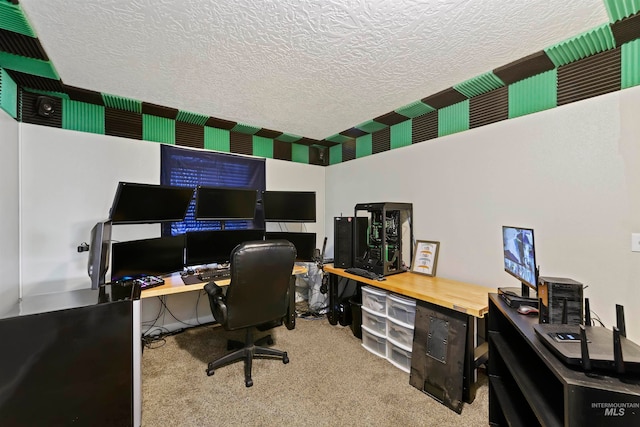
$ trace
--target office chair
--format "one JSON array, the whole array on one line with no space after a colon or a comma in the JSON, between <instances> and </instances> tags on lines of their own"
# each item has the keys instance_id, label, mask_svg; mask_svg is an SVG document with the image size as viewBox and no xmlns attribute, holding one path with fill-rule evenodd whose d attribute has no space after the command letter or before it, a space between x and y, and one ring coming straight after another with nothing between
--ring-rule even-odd
<instances>
[{"instance_id":1,"label":"office chair","mask_svg":"<svg viewBox=\"0 0 640 427\"><path fill-rule=\"evenodd\" d=\"M273 343L269 335L254 342L252 329L267 325L267 329L281 323L286 314L289 303L289 287L296 256L295 246L287 240L247 241L235 247L231 253L230 260L231 280L225 295L220 287L213 282L208 283L204 288L208 295L213 317L228 331L243 329L247 330L243 347L208 364L207 375L211 376L216 368L244 359L245 377L246 388L254 385L251 376L253 358L261 356L281 358L286 365L289 361L287 352L260 346L261 342Z\"/></svg>"}]
</instances>

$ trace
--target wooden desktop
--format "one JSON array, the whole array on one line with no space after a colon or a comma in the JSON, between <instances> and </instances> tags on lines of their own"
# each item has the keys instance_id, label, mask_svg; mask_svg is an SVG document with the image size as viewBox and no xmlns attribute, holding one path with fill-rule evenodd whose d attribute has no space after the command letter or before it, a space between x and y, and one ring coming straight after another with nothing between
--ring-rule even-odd
<instances>
[{"instance_id":1,"label":"wooden desktop","mask_svg":"<svg viewBox=\"0 0 640 427\"><path fill-rule=\"evenodd\" d=\"M476 320L484 319L489 310L488 295L494 293L496 289L439 277L433 277L410 272L406 272L385 276L383 280L374 280L351 274L340 268L336 268L332 264L324 265L324 271L330 275L329 290L329 308L328 319L330 323L334 325L338 323L338 282L340 277L349 279L384 290L415 299L418 303L418 309L421 305L442 314L445 318L462 319L466 332L464 336L464 366L460 380L462 387L462 399L470 404L475 398L475 371L478 366L486 361L488 345L486 341L476 348ZM416 324L416 332L420 326ZM416 322L420 316L416 315Z\"/></svg>"}]
</instances>

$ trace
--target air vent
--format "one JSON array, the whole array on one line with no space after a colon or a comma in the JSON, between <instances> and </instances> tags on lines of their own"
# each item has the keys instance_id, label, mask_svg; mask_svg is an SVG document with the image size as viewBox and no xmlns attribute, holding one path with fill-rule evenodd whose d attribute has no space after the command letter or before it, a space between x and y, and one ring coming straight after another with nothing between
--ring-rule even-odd
<instances>
[{"instance_id":1,"label":"air vent","mask_svg":"<svg viewBox=\"0 0 640 427\"><path fill-rule=\"evenodd\" d=\"M475 128L508 119L508 89L504 87L470 99L469 114L469 124L470 128Z\"/></svg>"},{"instance_id":2,"label":"air vent","mask_svg":"<svg viewBox=\"0 0 640 427\"><path fill-rule=\"evenodd\" d=\"M253 139L252 135L231 131L230 134L230 149L232 153L242 154L249 155L253 155L253 145L252 143Z\"/></svg>"},{"instance_id":3,"label":"air vent","mask_svg":"<svg viewBox=\"0 0 640 427\"><path fill-rule=\"evenodd\" d=\"M274 140L274 159L277 159L290 161L292 157L292 147L290 143Z\"/></svg>"},{"instance_id":4,"label":"air vent","mask_svg":"<svg viewBox=\"0 0 640 427\"><path fill-rule=\"evenodd\" d=\"M117 136L141 140L143 127L142 122L142 115L136 113L110 108L105 108L105 134L108 135Z\"/></svg>"},{"instance_id":5,"label":"air vent","mask_svg":"<svg viewBox=\"0 0 640 427\"><path fill-rule=\"evenodd\" d=\"M562 105L619 90L621 86L621 57L620 48L612 50L595 55L577 62L558 68L558 105Z\"/></svg>"},{"instance_id":6,"label":"air vent","mask_svg":"<svg viewBox=\"0 0 640 427\"><path fill-rule=\"evenodd\" d=\"M372 153L375 154L390 150L391 146L391 135L390 128L386 126L386 128L373 133L372 136Z\"/></svg>"},{"instance_id":7,"label":"air vent","mask_svg":"<svg viewBox=\"0 0 640 427\"><path fill-rule=\"evenodd\" d=\"M412 120L412 143L416 143L437 138L438 136L438 111L434 111L417 117Z\"/></svg>"},{"instance_id":8,"label":"air vent","mask_svg":"<svg viewBox=\"0 0 640 427\"><path fill-rule=\"evenodd\" d=\"M175 141L176 145L202 149L204 148L204 129L202 125L193 124L180 121L175 121Z\"/></svg>"}]
</instances>

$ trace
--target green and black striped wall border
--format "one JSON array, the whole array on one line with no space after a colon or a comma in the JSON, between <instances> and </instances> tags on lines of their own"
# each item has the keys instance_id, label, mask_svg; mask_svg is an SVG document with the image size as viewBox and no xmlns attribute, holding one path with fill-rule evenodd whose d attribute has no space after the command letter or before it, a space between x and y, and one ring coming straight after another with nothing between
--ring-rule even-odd
<instances>
[{"instance_id":1,"label":"green and black striped wall border","mask_svg":"<svg viewBox=\"0 0 640 427\"><path fill-rule=\"evenodd\" d=\"M603 0L610 19L608 23L538 52L321 140L291 134L66 85L61 80L25 16L17 0L0 0L0 107L17 120L27 123L190 147L319 165L335 164L513 118L630 87L640 85L640 0ZM50 118L37 115L36 104L39 96L47 96L54 104L55 112Z\"/></svg>"}]
</instances>

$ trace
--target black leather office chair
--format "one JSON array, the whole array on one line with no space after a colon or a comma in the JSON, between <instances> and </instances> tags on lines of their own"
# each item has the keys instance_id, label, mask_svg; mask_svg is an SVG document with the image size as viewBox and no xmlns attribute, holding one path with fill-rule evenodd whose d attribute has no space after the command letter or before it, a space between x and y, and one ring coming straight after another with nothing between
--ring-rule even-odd
<instances>
[{"instance_id":1,"label":"black leather office chair","mask_svg":"<svg viewBox=\"0 0 640 427\"><path fill-rule=\"evenodd\" d=\"M208 364L207 375L213 375L215 368L243 359L245 364L245 384L248 388L253 385L251 374L253 358L261 356L282 358L283 364L290 362L286 352L256 345L265 341L272 343L270 336L262 338L255 343L253 339L253 328L265 325L281 324L286 315L289 302L289 286L296 256L296 250L293 244L286 240L247 241L239 245L232 251L230 259L231 280L225 295L220 287L213 282L206 284L205 289L208 294L212 312L216 320L228 331L247 329L243 347Z\"/></svg>"}]
</instances>

